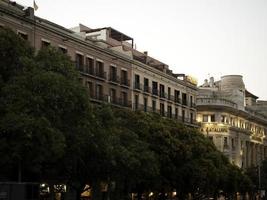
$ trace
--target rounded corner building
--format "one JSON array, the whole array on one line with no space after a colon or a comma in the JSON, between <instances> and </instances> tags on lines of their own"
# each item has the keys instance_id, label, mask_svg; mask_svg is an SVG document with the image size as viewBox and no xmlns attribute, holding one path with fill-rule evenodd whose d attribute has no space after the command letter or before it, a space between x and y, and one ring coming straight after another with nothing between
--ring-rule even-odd
<instances>
[{"instance_id":1,"label":"rounded corner building","mask_svg":"<svg viewBox=\"0 0 267 200\"><path fill-rule=\"evenodd\" d=\"M257 166L267 155L267 141L265 137L267 133L267 101L257 101L258 97L247 91L241 75L227 75L221 77L221 80L215 82L212 76L209 81L205 80L205 83L198 88L197 103L197 121L201 124L200 129L202 133L212 140L217 148L227 156L232 163L242 168L247 168L253 166Z\"/></svg>"}]
</instances>

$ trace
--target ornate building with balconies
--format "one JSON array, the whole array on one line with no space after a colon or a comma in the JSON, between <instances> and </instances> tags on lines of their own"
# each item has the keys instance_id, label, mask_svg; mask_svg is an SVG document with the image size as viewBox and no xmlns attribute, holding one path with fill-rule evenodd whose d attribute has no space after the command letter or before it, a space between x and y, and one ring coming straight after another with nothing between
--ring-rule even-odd
<instances>
[{"instance_id":1,"label":"ornate building with balconies","mask_svg":"<svg viewBox=\"0 0 267 200\"><path fill-rule=\"evenodd\" d=\"M141 110L145 112L155 112L161 114L162 116L172 118L191 126L196 126L196 112L195 103L197 88L196 82L192 77L181 74L176 74L171 71L167 65L152 57L148 56L147 52L139 52L134 46L134 39L111 27L93 29L81 24L75 28L68 29L35 15L33 7L24 7L14 2L7 0L2 0L0 3L0 27L9 27L24 39L26 40L37 50L51 46L57 48L62 52L70 56L81 75L81 80L88 89L90 96L90 100L95 103L108 103L112 105L135 110Z\"/></svg>"},{"instance_id":2,"label":"ornate building with balconies","mask_svg":"<svg viewBox=\"0 0 267 200\"><path fill-rule=\"evenodd\" d=\"M212 140L217 148L227 156L231 162L240 167L245 168L258 165L263 159L267 157L267 142L266 138L267 130L267 116L263 112L259 112L257 108L261 101L257 101L257 97L246 90L242 77L239 75L228 75L223 77L218 81L214 81L214 79L206 80L204 84L199 87L197 98L197 121L201 123L201 132Z\"/></svg>"}]
</instances>

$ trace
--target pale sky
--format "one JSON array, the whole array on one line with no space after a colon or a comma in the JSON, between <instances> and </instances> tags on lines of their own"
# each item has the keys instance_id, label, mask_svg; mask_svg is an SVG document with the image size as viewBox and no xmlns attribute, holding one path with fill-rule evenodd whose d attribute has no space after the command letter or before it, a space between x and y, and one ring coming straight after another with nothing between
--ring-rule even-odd
<instances>
[{"instance_id":1,"label":"pale sky","mask_svg":"<svg viewBox=\"0 0 267 200\"><path fill-rule=\"evenodd\" d=\"M199 84L203 83L204 79L213 75L217 81L221 76L231 74L238 74L242 75L247 89L261 99L267 100L267 0L130 0L35 0L39 8L36 12L36 15L68 28L75 26L81 23L91 28L109 27L110 26L133 38L139 51L148 51L149 55L167 64L176 73L183 73L194 76L198 79ZM17 2L28 6L32 6L34 0L17 0Z\"/></svg>"}]
</instances>

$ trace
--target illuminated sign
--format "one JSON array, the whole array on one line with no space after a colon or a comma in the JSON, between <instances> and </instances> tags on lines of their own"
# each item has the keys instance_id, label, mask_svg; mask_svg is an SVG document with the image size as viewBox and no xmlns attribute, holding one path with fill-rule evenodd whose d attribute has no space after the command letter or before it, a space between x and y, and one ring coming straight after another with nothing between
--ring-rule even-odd
<instances>
[{"instance_id":1,"label":"illuminated sign","mask_svg":"<svg viewBox=\"0 0 267 200\"><path fill-rule=\"evenodd\" d=\"M212 125L207 125L202 127L201 128L201 132L205 133L212 132L228 132L228 127L224 126Z\"/></svg>"}]
</instances>

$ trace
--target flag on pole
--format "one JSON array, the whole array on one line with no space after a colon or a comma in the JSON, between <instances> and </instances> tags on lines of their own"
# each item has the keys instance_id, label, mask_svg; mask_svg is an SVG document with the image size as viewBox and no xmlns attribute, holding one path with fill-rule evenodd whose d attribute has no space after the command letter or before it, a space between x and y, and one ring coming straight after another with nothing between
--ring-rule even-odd
<instances>
[{"instance_id":1,"label":"flag on pole","mask_svg":"<svg viewBox=\"0 0 267 200\"><path fill-rule=\"evenodd\" d=\"M35 0L34 0L33 5L35 11L39 10L38 9L38 5L36 4Z\"/></svg>"}]
</instances>

